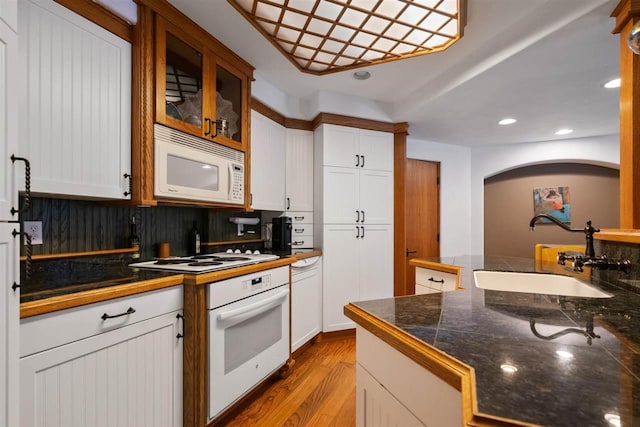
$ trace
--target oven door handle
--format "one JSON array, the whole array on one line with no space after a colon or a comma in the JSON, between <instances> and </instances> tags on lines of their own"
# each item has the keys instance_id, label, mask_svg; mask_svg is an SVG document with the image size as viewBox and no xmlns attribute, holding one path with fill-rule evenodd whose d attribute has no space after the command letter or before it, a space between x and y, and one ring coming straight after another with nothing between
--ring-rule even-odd
<instances>
[{"instance_id":1,"label":"oven door handle","mask_svg":"<svg viewBox=\"0 0 640 427\"><path fill-rule=\"evenodd\" d=\"M253 303L243 307L222 312L217 315L217 321L225 323L225 326L231 326L267 311L281 304L285 300L289 293L288 289L280 292L272 296L258 302Z\"/></svg>"}]
</instances>

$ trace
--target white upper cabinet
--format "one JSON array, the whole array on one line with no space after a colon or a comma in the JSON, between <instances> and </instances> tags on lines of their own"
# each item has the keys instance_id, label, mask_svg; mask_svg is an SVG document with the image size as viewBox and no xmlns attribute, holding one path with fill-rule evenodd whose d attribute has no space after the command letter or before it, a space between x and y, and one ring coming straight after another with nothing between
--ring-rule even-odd
<instances>
[{"instance_id":1,"label":"white upper cabinet","mask_svg":"<svg viewBox=\"0 0 640 427\"><path fill-rule=\"evenodd\" d=\"M393 134L325 124L318 128L315 135L316 155L321 156L315 163L322 166L321 182L316 183L316 190L322 190L319 216L324 224L393 224L393 185L394 181L393 170Z\"/></svg>"},{"instance_id":2,"label":"white upper cabinet","mask_svg":"<svg viewBox=\"0 0 640 427\"><path fill-rule=\"evenodd\" d=\"M393 171L393 134L384 132L332 125L323 125L321 130L323 143L323 165L327 166L348 167L353 167L365 170L378 170Z\"/></svg>"},{"instance_id":3,"label":"white upper cabinet","mask_svg":"<svg viewBox=\"0 0 640 427\"><path fill-rule=\"evenodd\" d=\"M20 154L31 161L32 192L96 198L128 199L129 181L124 175L131 172L131 44L51 0L20 0L18 5L19 45L19 122Z\"/></svg>"},{"instance_id":4,"label":"white upper cabinet","mask_svg":"<svg viewBox=\"0 0 640 427\"><path fill-rule=\"evenodd\" d=\"M286 129L286 194L285 209L288 211L300 211L309 212L313 210L313 132L309 131L292 129Z\"/></svg>"},{"instance_id":5,"label":"white upper cabinet","mask_svg":"<svg viewBox=\"0 0 640 427\"><path fill-rule=\"evenodd\" d=\"M349 167L355 167L359 166L358 158L359 154L359 136L360 130L356 128L338 126L334 125L322 125L323 162L322 164L326 166Z\"/></svg>"},{"instance_id":6,"label":"white upper cabinet","mask_svg":"<svg viewBox=\"0 0 640 427\"><path fill-rule=\"evenodd\" d=\"M18 209L18 198L15 183L16 178L11 159L11 155L17 152L17 111L15 107L17 100L17 89L16 85L17 73L17 57L18 39L16 33L1 19L0 24L0 166L0 220L18 220L18 214L11 214L12 208ZM0 0L0 17L4 18L6 1Z\"/></svg>"},{"instance_id":7,"label":"white upper cabinet","mask_svg":"<svg viewBox=\"0 0 640 427\"><path fill-rule=\"evenodd\" d=\"M360 130L359 141L359 145L360 165L363 170L374 170L393 171L393 161L394 157L393 140L393 134L385 132L365 130Z\"/></svg>"},{"instance_id":8,"label":"white upper cabinet","mask_svg":"<svg viewBox=\"0 0 640 427\"><path fill-rule=\"evenodd\" d=\"M251 115L251 208L258 210L285 211L285 128L263 115L252 110Z\"/></svg>"}]
</instances>

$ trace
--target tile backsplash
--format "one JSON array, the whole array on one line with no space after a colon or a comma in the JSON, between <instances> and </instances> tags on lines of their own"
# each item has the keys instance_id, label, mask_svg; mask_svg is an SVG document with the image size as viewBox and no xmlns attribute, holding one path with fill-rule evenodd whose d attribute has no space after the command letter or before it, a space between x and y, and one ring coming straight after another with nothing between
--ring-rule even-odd
<instances>
[{"instance_id":1,"label":"tile backsplash","mask_svg":"<svg viewBox=\"0 0 640 427\"><path fill-rule=\"evenodd\" d=\"M245 236L237 237L237 226L227 219L232 216L260 216L260 212L246 213L230 210L217 210L194 207L159 206L155 207L112 206L102 202L34 197L29 210L21 215L21 221L42 221L43 237L44 244L33 246L33 255L104 250L128 247L131 217L135 217L140 241L141 259L150 259L156 255L156 244L160 242L170 242L171 255L186 255L188 231L192 228L193 221L197 221L197 225L203 242L238 241L260 238L260 225L252 226L245 226ZM25 254L24 245L21 249L21 255Z\"/></svg>"}]
</instances>

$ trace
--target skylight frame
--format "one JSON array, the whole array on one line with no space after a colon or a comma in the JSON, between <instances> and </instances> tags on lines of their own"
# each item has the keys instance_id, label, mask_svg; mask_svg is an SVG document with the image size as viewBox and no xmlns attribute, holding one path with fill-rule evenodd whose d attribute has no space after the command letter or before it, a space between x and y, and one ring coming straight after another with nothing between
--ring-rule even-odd
<instances>
[{"instance_id":1,"label":"skylight frame","mask_svg":"<svg viewBox=\"0 0 640 427\"><path fill-rule=\"evenodd\" d=\"M302 0L252 0L226 0L291 62L302 72L318 75L328 74L438 52L446 49L462 37L466 18L466 0ZM430 30L419 26L426 21L437 21L440 25ZM457 9L454 13L443 9L451 7L455 3ZM295 8L296 4L305 6L306 10ZM456 31L451 33L451 24L455 23ZM364 3L371 5L371 10L363 8ZM314 28L327 28L323 33ZM341 20L350 17L349 22Z\"/></svg>"}]
</instances>

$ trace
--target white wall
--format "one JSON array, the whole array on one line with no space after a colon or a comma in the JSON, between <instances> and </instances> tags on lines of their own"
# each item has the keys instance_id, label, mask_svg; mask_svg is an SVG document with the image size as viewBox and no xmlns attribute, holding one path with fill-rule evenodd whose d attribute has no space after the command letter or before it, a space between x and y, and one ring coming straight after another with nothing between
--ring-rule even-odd
<instances>
[{"instance_id":1,"label":"white wall","mask_svg":"<svg viewBox=\"0 0 640 427\"><path fill-rule=\"evenodd\" d=\"M283 91L262 78L258 73L254 73L255 80L252 84L252 96L286 117L311 120L319 113L329 113L387 122L394 122L386 111L388 105L370 100L328 91L317 91L308 101L289 96Z\"/></svg>"},{"instance_id":2,"label":"white wall","mask_svg":"<svg viewBox=\"0 0 640 427\"><path fill-rule=\"evenodd\" d=\"M470 229L471 246L469 254L483 254L484 250L484 179L505 171L523 166L548 163L569 162L592 164L615 168L619 168L619 135L604 136L532 143L485 146L471 149L471 163L470 192L471 196L470 215L473 220L473 225Z\"/></svg>"},{"instance_id":3,"label":"white wall","mask_svg":"<svg viewBox=\"0 0 640 427\"><path fill-rule=\"evenodd\" d=\"M470 208L471 198L470 188L471 151L468 147L458 146L421 140L416 140L409 137L407 143L407 158L440 162L440 253L442 257L470 254L471 216Z\"/></svg>"}]
</instances>

